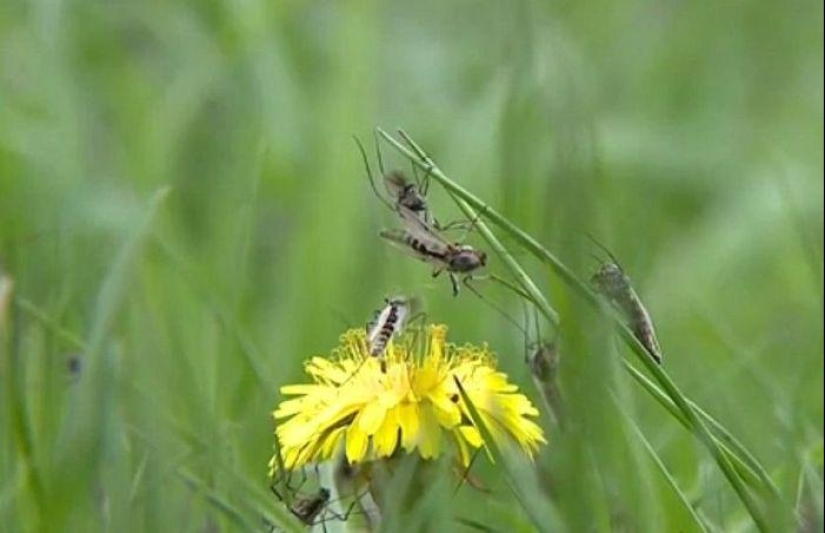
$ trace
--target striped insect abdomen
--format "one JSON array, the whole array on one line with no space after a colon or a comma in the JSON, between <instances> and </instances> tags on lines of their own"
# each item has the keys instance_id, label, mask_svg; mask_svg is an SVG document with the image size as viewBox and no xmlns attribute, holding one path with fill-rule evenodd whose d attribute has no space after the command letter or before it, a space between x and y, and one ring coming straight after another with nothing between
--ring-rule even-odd
<instances>
[{"instance_id":1,"label":"striped insect abdomen","mask_svg":"<svg viewBox=\"0 0 825 533\"><path fill-rule=\"evenodd\" d=\"M408 307L406 299L398 297L387 300L387 304L379 313L375 320L368 329L367 337L371 356L376 357L382 356L391 338L402 329L407 317L408 311Z\"/></svg>"},{"instance_id":2,"label":"striped insect abdomen","mask_svg":"<svg viewBox=\"0 0 825 533\"><path fill-rule=\"evenodd\" d=\"M624 315L634 336L647 350L656 363L661 364L662 356L651 318L647 310L633 288L629 278L616 263L605 263L593 277L592 281L600 293L613 303L618 310Z\"/></svg>"}]
</instances>

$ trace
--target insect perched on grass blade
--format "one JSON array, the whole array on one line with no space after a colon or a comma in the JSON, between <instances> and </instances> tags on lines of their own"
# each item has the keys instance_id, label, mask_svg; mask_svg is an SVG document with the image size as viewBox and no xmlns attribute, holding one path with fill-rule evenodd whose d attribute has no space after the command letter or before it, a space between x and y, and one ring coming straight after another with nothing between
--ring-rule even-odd
<instances>
[{"instance_id":1,"label":"insect perched on grass blade","mask_svg":"<svg viewBox=\"0 0 825 533\"><path fill-rule=\"evenodd\" d=\"M429 221L429 215L426 198L429 182L427 175L421 181L416 178L414 182L407 179L404 173L399 170L384 171L381 155L376 137L375 141L377 158L385 191L391 200L386 199L379 191L374 179L366 152L359 139L355 138L363 159L371 188L380 201L394 211L404 208L414 213L423 220Z\"/></svg>"},{"instance_id":2,"label":"insect perched on grass blade","mask_svg":"<svg viewBox=\"0 0 825 533\"><path fill-rule=\"evenodd\" d=\"M538 389L547 405L549 413L556 425L563 429L565 425L563 400L557 382L557 375L560 358L557 343L540 341L533 344L528 351L527 360L532 375Z\"/></svg>"},{"instance_id":3,"label":"insect perched on grass blade","mask_svg":"<svg viewBox=\"0 0 825 533\"><path fill-rule=\"evenodd\" d=\"M630 279L621 267L617 259L603 246L593 239L610 257L610 261L603 263L591 279L597 290L617 308L627 321L628 325L634 336L645 348L658 365L662 363L662 355L650 315L633 287Z\"/></svg>"},{"instance_id":4,"label":"insect perched on grass blade","mask_svg":"<svg viewBox=\"0 0 825 533\"><path fill-rule=\"evenodd\" d=\"M520 328L524 336L525 361L528 365L535 384L543 399L548 409L549 414L556 425L561 429L565 428L564 408L562 394L557 380L560 361L560 355L556 341L545 341L541 333L539 317L535 307L533 307L533 329L536 340L532 341L529 332L530 328L529 309L525 303L525 328Z\"/></svg>"},{"instance_id":5,"label":"insect perched on grass blade","mask_svg":"<svg viewBox=\"0 0 825 533\"><path fill-rule=\"evenodd\" d=\"M367 327L367 339L370 355L374 357L382 357L391 338L400 332L404 327L410 313L410 305L409 300L401 296L395 296L390 298L386 299L386 304L377 314L375 318Z\"/></svg>"},{"instance_id":6,"label":"insect perched on grass blade","mask_svg":"<svg viewBox=\"0 0 825 533\"><path fill-rule=\"evenodd\" d=\"M422 185L423 182L417 183L410 182L401 171L395 170L383 175L383 179L385 188L391 197L396 200L396 206L403 207L420 215L426 220L427 218L426 186Z\"/></svg>"},{"instance_id":7,"label":"insect perched on grass blade","mask_svg":"<svg viewBox=\"0 0 825 533\"><path fill-rule=\"evenodd\" d=\"M394 243L411 252L415 257L434 266L433 277L437 277L441 272L447 271L452 284L454 297L459 294L458 282L456 274L466 274L463 279L465 283L471 277L471 273L486 265L486 254L460 242L450 243L427 223L419 218L413 211L400 207L398 211L405 226L404 230L381 230L379 234L382 238Z\"/></svg>"}]
</instances>

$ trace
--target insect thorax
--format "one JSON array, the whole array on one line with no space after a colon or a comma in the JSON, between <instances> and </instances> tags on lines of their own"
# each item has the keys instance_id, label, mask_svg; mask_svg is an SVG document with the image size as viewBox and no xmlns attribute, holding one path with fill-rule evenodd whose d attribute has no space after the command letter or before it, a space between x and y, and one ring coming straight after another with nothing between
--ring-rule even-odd
<instances>
[{"instance_id":1,"label":"insect thorax","mask_svg":"<svg viewBox=\"0 0 825 533\"><path fill-rule=\"evenodd\" d=\"M592 276L591 280L600 292L609 298L616 300L624 297L630 286L630 281L619 266L613 263L606 263Z\"/></svg>"},{"instance_id":2,"label":"insect thorax","mask_svg":"<svg viewBox=\"0 0 825 533\"><path fill-rule=\"evenodd\" d=\"M397 202L402 206L414 212L419 213L425 211L427 206L425 199L421 196L416 188L414 184L407 184Z\"/></svg>"},{"instance_id":3,"label":"insect thorax","mask_svg":"<svg viewBox=\"0 0 825 533\"><path fill-rule=\"evenodd\" d=\"M480 252L468 247L461 247L454 252L449 259L450 270L454 272L469 272L477 269L484 265L484 257Z\"/></svg>"}]
</instances>

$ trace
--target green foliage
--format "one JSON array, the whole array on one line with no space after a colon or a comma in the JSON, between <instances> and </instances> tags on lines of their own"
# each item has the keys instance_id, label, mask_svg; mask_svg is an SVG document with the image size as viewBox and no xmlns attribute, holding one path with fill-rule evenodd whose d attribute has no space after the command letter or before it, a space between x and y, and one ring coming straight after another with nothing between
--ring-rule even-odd
<instances>
[{"instance_id":1,"label":"green foliage","mask_svg":"<svg viewBox=\"0 0 825 533\"><path fill-rule=\"evenodd\" d=\"M488 271L516 283L545 309L545 336L559 335L562 359L559 373L572 428L562 433L547 425L549 442L532 470L479 457L474 473L490 484L490 494L464 487L453 495L445 478L413 512L461 530L531 531L545 515L575 531L755 530L755 524L730 482L736 476L770 528L789 528L789 508L821 522L823 413L823 11L818 2L657 3L299 2L10 2L0 7L0 275L14 282L13 300L0 299L0 522L4 531L180 531L300 528L269 490L266 467L273 448L271 414L281 385L301 380L301 362L334 346L345 327L364 323L386 295L411 292L423 298L429 319L450 324L450 339L490 343L505 371L535 400L520 332L468 291L453 299L448 282L381 242L376 231L398 223L372 195L352 134L369 140L374 126L405 128L452 180L528 235L554 259L535 260L512 234L495 230L513 262L491 255ZM595 269L593 234L618 256L654 317L665 358L660 374L616 341L612 326L575 286ZM496 283L479 281L475 286L517 321L523 321L520 301ZM433 182L428 198L441 221L463 216L446 190ZM409 170L410 161L382 144L385 166ZM512 492L508 475L532 490L529 498ZM472 245L489 247L479 235L470 235Z\"/></svg>"}]
</instances>

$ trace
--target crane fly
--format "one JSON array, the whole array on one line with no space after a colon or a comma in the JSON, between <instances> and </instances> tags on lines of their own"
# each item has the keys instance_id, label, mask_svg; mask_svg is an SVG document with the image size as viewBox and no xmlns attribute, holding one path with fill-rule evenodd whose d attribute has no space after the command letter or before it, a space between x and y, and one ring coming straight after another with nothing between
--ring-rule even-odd
<instances>
[{"instance_id":1,"label":"crane fly","mask_svg":"<svg viewBox=\"0 0 825 533\"><path fill-rule=\"evenodd\" d=\"M657 364L662 364L662 355L651 317L632 285L630 278L624 271L615 257L603 246L593 239L610 257L610 261L603 263L595 274L591 277L591 281L599 293L607 299L622 314L634 336L644 347Z\"/></svg>"},{"instance_id":2,"label":"crane fly","mask_svg":"<svg viewBox=\"0 0 825 533\"><path fill-rule=\"evenodd\" d=\"M377 138L375 136L375 148L379 167L386 195L380 193L373 175L365 149L358 138L354 137L363 159L370 185L376 197L391 210L400 215L403 210L414 214L421 220L439 231L445 231L453 229L467 229L473 226L473 221L461 220L452 221L442 226L432 214L427 203L427 195L429 188L429 170L420 180L413 165L414 180L409 180L403 171L397 170L385 171Z\"/></svg>"},{"instance_id":3,"label":"crane fly","mask_svg":"<svg viewBox=\"0 0 825 533\"><path fill-rule=\"evenodd\" d=\"M431 264L434 268L432 276L437 277L443 272L447 272L451 282L454 296L458 296L459 290L457 274L466 274L463 278L464 283L471 277L471 273L486 265L486 253L459 242L450 243L425 221L418 217L416 213L402 207L397 210L406 228L398 230L381 230L379 236L411 252L413 256L424 262Z\"/></svg>"},{"instance_id":4,"label":"crane fly","mask_svg":"<svg viewBox=\"0 0 825 533\"><path fill-rule=\"evenodd\" d=\"M314 525L320 514L326 507L330 499L331 494L328 489L321 487L316 494L308 497L296 499L290 508L290 512L306 525Z\"/></svg>"},{"instance_id":5,"label":"crane fly","mask_svg":"<svg viewBox=\"0 0 825 533\"><path fill-rule=\"evenodd\" d=\"M374 179L366 152L359 139L354 137L363 158L370 185L377 197L393 211L398 211L402 208L414 213L424 221L429 221L430 217L427 204L426 196L428 189L429 181L427 175L421 180L410 181L402 171L396 169L385 173L383 163L378 145L377 137L375 138L377 158L385 191L390 200L380 193Z\"/></svg>"},{"instance_id":6,"label":"crane fly","mask_svg":"<svg viewBox=\"0 0 825 533\"><path fill-rule=\"evenodd\" d=\"M315 526L320 524L325 532L326 528L325 522L331 520L347 521L356 506L357 498L344 513L339 513L330 508L331 501L331 491L325 487L321 486L313 493L305 493L300 489L306 481L306 476L304 472L304 478L298 487L291 487L287 479L286 489L291 497L287 498L276 489L277 483L273 483L270 488L277 498L286 505L290 513L306 526Z\"/></svg>"},{"instance_id":7,"label":"crane fly","mask_svg":"<svg viewBox=\"0 0 825 533\"><path fill-rule=\"evenodd\" d=\"M558 381L558 374L561 359L557 341L545 341L541 332L539 317L535 307L533 307L533 329L536 340L532 341L530 336L531 324L528 307L525 303L525 328L520 328L524 336L525 359L535 384L548 409L549 414L555 424L561 429L565 429L564 403Z\"/></svg>"}]
</instances>

